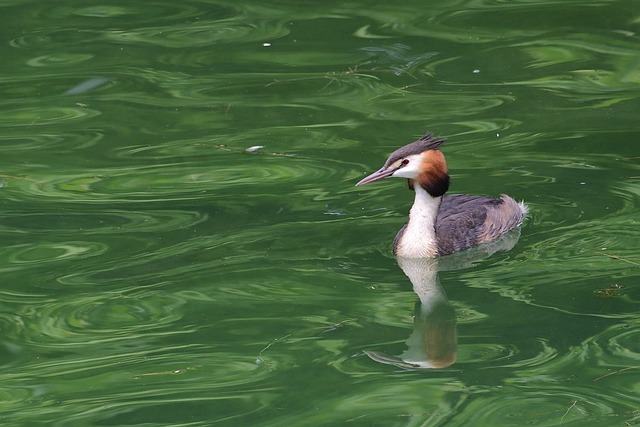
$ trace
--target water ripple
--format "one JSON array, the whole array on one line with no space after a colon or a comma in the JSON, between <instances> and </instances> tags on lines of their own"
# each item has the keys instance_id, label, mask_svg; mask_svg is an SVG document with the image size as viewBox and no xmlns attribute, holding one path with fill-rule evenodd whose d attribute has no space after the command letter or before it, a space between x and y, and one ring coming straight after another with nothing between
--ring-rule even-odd
<instances>
[{"instance_id":1,"label":"water ripple","mask_svg":"<svg viewBox=\"0 0 640 427\"><path fill-rule=\"evenodd\" d=\"M102 243L93 242L71 241L60 243L39 243L35 245L28 244L18 245L2 248L10 253L6 260L12 264L29 264L34 263L40 265L45 263L65 261L69 259L82 259L103 254L108 250L108 246Z\"/></svg>"},{"instance_id":2,"label":"water ripple","mask_svg":"<svg viewBox=\"0 0 640 427\"><path fill-rule=\"evenodd\" d=\"M239 40L245 42L270 40L285 36L289 33L288 29L280 25L271 25L264 23L252 24L235 17L231 19L215 20L200 20L177 25L135 29L104 34L104 38L118 43L137 44L148 44L174 48L193 48L199 46L208 46L212 44L235 42Z\"/></svg>"},{"instance_id":3,"label":"water ripple","mask_svg":"<svg viewBox=\"0 0 640 427\"><path fill-rule=\"evenodd\" d=\"M48 107L28 108L17 108L3 112L3 121L2 125L7 127L28 126L26 127L49 125L56 124L71 120L92 118L101 115L100 111L86 107L77 106L75 107L59 107L52 106Z\"/></svg>"},{"instance_id":4,"label":"water ripple","mask_svg":"<svg viewBox=\"0 0 640 427\"><path fill-rule=\"evenodd\" d=\"M180 308L185 302L175 297L151 291L141 291L127 295L117 295L107 296L101 293L91 297L82 294L76 298L67 298L65 302L58 301L40 302L37 310L25 306L23 312L11 319L5 318L5 322L10 322L4 329L5 339L14 340L22 346L31 345L56 348L82 347L97 344L135 342L141 340L153 340L160 336L189 333L189 330L175 331L165 330L166 326L175 322L181 318Z\"/></svg>"},{"instance_id":5,"label":"water ripple","mask_svg":"<svg viewBox=\"0 0 640 427\"><path fill-rule=\"evenodd\" d=\"M94 146L100 142L104 136L103 132L89 130L82 132L72 133L38 134L30 133L26 135L22 134L11 134L0 136L0 152L11 153L29 152L30 151L42 153L72 153L76 151Z\"/></svg>"},{"instance_id":6,"label":"water ripple","mask_svg":"<svg viewBox=\"0 0 640 427\"><path fill-rule=\"evenodd\" d=\"M555 425L565 423L574 423L581 425L600 425L624 421L624 415L617 412L617 399L587 387L580 387L575 385L570 389L549 385L543 390L535 391L531 385L522 384L521 387L506 386L501 388L500 392L495 394L485 393L470 401L462 411L446 425L461 426L477 423L484 425L512 425L535 424Z\"/></svg>"},{"instance_id":7,"label":"water ripple","mask_svg":"<svg viewBox=\"0 0 640 427\"><path fill-rule=\"evenodd\" d=\"M34 213L23 213L13 214L7 211L0 216L0 221L5 233L12 233L21 234L28 233L32 235L47 235L53 231L66 234L80 231L86 234L112 234L116 232L154 232L169 231L194 226L208 220L208 215L203 213L175 210L163 210L155 209L151 211L132 211L106 210L95 213L85 211L81 213L60 212ZM16 251L17 247L13 247L10 251ZM63 246L69 243L65 242Z\"/></svg>"},{"instance_id":8,"label":"water ripple","mask_svg":"<svg viewBox=\"0 0 640 427\"><path fill-rule=\"evenodd\" d=\"M27 178L12 178L8 187L10 191L5 194L6 200L38 200L54 198L59 202L79 202L91 204L106 204L123 201L138 203L157 201L196 200L210 197L209 191L219 189L228 194L236 188L254 184L257 180L266 185L270 183L281 185L285 183L310 183L323 180L334 175L336 171L333 162L275 155L260 154L253 155L236 154L246 156L247 161L243 163L223 164L218 159L219 167L197 165L192 167L182 164L173 164L103 169L84 172L74 172L70 170L58 176L51 174L41 177L32 174ZM146 150L131 148L117 154L131 156Z\"/></svg>"},{"instance_id":9,"label":"water ripple","mask_svg":"<svg viewBox=\"0 0 640 427\"><path fill-rule=\"evenodd\" d=\"M598 369L603 373L597 376L598 381L613 375L622 375L631 380L630 376L636 378L640 375L640 366L638 366L637 361L640 356L640 346L638 322L634 320L630 320L623 323L619 323L602 331L586 340L579 349L582 359L594 359L599 361ZM631 368L635 371L628 372Z\"/></svg>"},{"instance_id":10,"label":"water ripple","mask_svg":"<svg viewBox=\"0 0 640 427\"><path fill-rule=\"evenodd\" d=\"M55 54L50 54L30 59L27 63L29 66L38 67L64 66L64 67L75 64L85 62L93 58L93 55L89 54L80 54L59 53Z\"/></svg>"}]
</instances>

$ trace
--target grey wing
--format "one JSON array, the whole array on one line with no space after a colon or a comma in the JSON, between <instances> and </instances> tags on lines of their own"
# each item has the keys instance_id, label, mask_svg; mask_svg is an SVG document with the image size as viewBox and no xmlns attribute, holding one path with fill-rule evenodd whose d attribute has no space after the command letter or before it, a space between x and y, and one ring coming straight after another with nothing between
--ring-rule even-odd
<instances>
[{"instance_id":1,"label":"grey wing","mask_svg":"<svg viewBox=\"0 0 640 427\"><path fill-rule=\"evenodd\" d=\"M458 195L444 196L436 222L436 236L438 240L439 254L444 255L463 250L479 244L479 236L482 235L482 229L487 217L487 206L498 205L503 202L499 199L491 198L480 196Z\"/></svg>"}]
</instances>

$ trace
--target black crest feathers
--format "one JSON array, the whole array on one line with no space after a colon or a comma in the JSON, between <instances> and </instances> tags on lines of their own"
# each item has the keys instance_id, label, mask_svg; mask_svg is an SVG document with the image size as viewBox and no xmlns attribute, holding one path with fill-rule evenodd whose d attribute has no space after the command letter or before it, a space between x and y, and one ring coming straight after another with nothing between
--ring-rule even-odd
<instances>
[{"instance_id":1,"label":"black crest feathers","mask_svg":"<svg viewBox=\"0 0 640 427\"><path fill-rule=\"evenodd\" d=\"M419 154L425 151L433 149L437 149L447 140L444 138L440 138L434 137L432 133L426 133L423 137L396 150L389 156L384 166L387 167L399 159L412 155Z\"/></svg>"}]
</instances>

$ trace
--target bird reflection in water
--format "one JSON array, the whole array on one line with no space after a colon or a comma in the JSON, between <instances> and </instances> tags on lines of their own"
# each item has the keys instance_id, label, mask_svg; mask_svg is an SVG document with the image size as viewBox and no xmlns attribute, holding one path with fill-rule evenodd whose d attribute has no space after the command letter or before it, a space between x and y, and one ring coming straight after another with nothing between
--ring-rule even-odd
<instances>
[{"instance_id":1,"label":"bird reflection in water","mask_svg":"<svg viewBox=\"0 0 640 427\"><path fill-rule=\"evenodd\" d=\"M418 297L414 314L413 331L406 341L407 349L398 356L391 356L379 351L366 350L365 354L374 361L407 369L439 369L446 368L454 364L457 358L457 320L455 311L449 302L438 276L439 271L464 269L498 251L508 251L516 244L521 232L516 229L494 242L474 248L464 252L439 258L397 258L397 263L411 282Z\"/></svg>"}]
</instances>

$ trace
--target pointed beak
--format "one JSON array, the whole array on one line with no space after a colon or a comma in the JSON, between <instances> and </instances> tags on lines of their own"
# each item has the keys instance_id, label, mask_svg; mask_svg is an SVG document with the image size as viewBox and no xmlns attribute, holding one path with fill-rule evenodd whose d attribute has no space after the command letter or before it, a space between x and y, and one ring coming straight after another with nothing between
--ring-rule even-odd
<instances>
[{"instance_id":1,"label":"pointed beak","mask_svg":"<svg viewBox=\"0 0 640 427\"><path fill-rule=\"evenodd\" d=\"M379 170L367 176L358 182L356 185L357 186L363 185L372 182L391 176L397 169L388 169L383 167Z\"/></svg>"}]
</instances>

